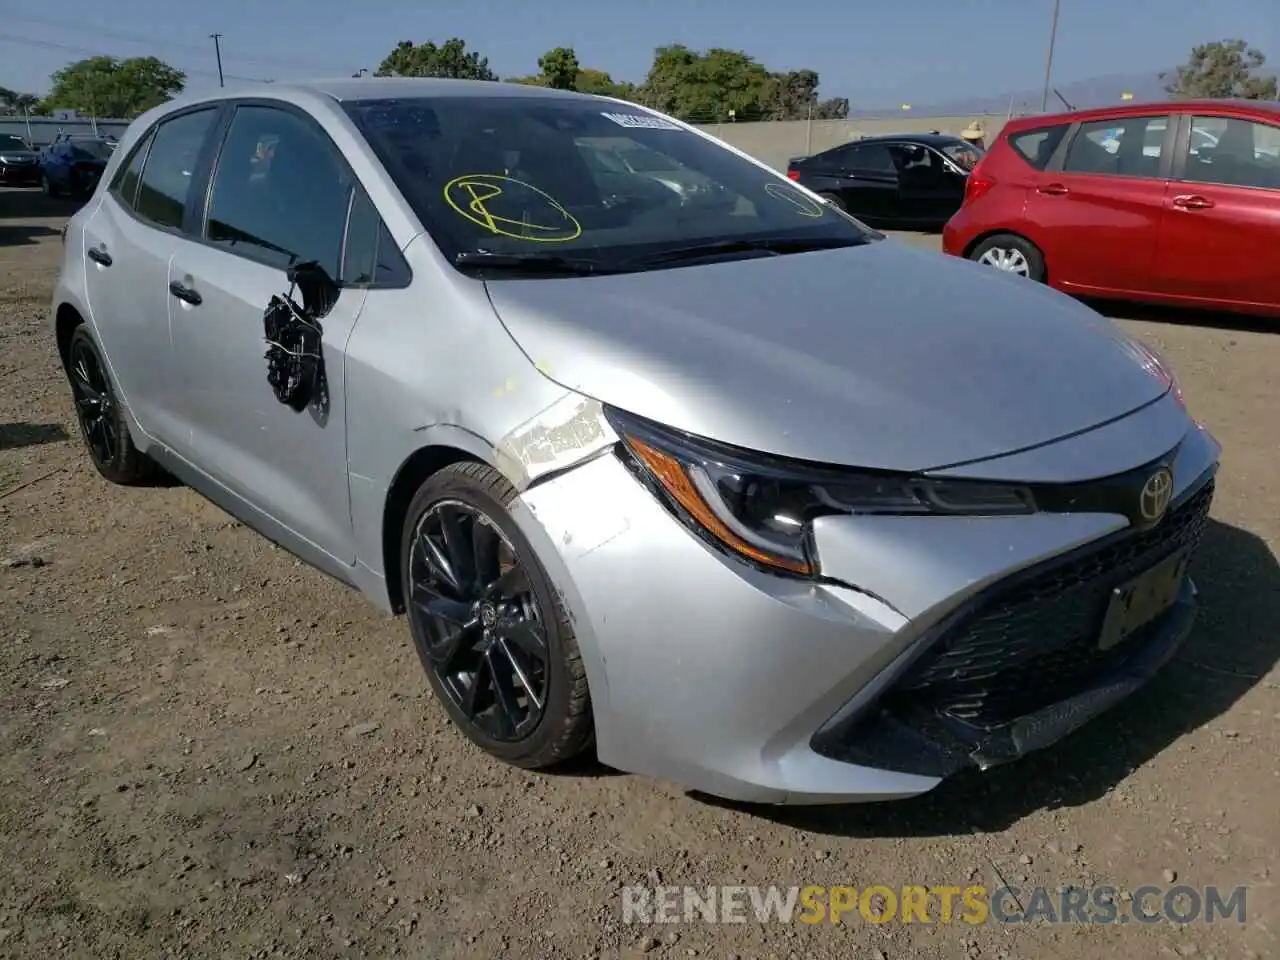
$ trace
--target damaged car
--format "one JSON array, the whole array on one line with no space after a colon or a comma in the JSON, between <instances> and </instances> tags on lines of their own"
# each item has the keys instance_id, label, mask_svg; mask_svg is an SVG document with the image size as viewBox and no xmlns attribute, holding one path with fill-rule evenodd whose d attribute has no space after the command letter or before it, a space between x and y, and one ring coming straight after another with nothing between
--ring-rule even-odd
<instances>
[{"instance_id":1,"label":"damaged car","mask_svg":"<svg viewBox=\"0 0 1280 960\"><path fill-rule=\"evenodd\" d=\"M1186 573L1210 513L1220 446L1189 413L1173 372L1158 355L1065 294L890 240L740 151L664 114L614 99L519 85L432 79L368 78L230 89L177 99L140 116L123 136L91 201L69 221L52 325L89 457L108 481L139 485L170 473L292 553L405 620L431 689L458 730L492 757L527 769L549 768L592 749L602 763L735 800L786 803L884 800L923 793L962 768L1000 765L1052 744L1134 691L1177 651L1193 620L1197 591ZM651 170L596 163L600 143L653 162L681 190L656 185Z\"/></svg>"}]
</instances>

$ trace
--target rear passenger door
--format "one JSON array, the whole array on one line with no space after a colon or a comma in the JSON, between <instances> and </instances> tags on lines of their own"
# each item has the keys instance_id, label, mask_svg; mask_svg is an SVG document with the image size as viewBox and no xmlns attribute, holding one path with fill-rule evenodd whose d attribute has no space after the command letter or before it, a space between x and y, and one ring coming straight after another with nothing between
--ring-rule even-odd
<instances>
[{"instance_id":1,"label":"rear passenger door","mask_svg":"<svg viewBox=\"0 0 1280 960\"><path fill-rule=\"evenodd\" d=\"M1094 120L1077 124L1065 149L1039 174L1027 200L1026 219L1036 225L1050 277L1055 286L1081 293L1104 295L1149 291L1155 282L1155 256L1176 132L1168 113Z\"/></svg>"},{"instance_id":2,"label":"rear passenger door","mask_svg":"<svg viewBox=\"0 0 1280 960\"><path fill-rule=\"evenodd\" d=\"M863 144L855 143L843 149L836 158L838 184L835 191L849 213L856 217L873 222L882 222L897 210L898 172L889 148L883 143Z\"/></svg>"},{"instance_id":3,"label":"rear passenger door","mask_svg":"<svg viewBox=\"0 0 1280 960\"><path fill-rule=\"evenodd\" d=\"M172 378L168 282L169 260L181 238L184 210L192 192L194 168L220 110L215 104L168 116L137 142L117 169L83 229L84 266L89 309L103 350L118 388L140 426L150 436L170 444L182 431L171 402L178 388Z\"/></svg>"},{"instance_id":4,"label":"rear passenger door","mask_svg":"<svg viewBox=\"0 0 1280 960\"><path fill-rule=\"evenodd\" d=\"M315 120L299 110L274 102L241 102L230 115L214 165L206 207L190 228L194 236L178 245L169 270L171 320L176 373L183 385L177 401L188 432L180 454L295 538L344 565L354 564L355 552L350 515L346 453L345 348L374 279L371 275L375 249L394 261L399 256L374 208L332 141ZM290 264L315 260L343 287L332 311L321 319L325 391L300 413L278 401L267 379L263 316L272 296L288 292L287 269Z\"/></svg>"}]
</instances>

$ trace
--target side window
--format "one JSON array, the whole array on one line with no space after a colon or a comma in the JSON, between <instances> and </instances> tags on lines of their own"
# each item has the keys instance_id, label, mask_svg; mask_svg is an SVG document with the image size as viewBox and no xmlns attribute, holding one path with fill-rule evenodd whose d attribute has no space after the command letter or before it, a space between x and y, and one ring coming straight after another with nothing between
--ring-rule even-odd
<instances>
[{"instance_id":1,"label":"side window","mask_svg":"<svg viewBox=\"0 0 1280 960\"><path fill-rule=\"evenodd\" d=\"M161 123L152 138L152 145L147 155L140 180L135 209L139 215L161 226L173 228L181 228L185 207L191 190L194 171L204 140L217 114L217 108L208 108L179 116Z\"/></svg>"},{"instance_id":2,"label":"side window","mask_svg":"<svg viewBox=\"0 0 1280 960\"><path fill-rule=\"evenodd\" d=\"M1157 177L1159 173L1164 141L1163 135L1168 125L1168 116L1128 117L1082 123L1068 150L1063 167L1064 172L1140 177ZM1154 126L1159 133L1148 137L1148 130Z\"/></svg>"},{"instance_id":3,"label":"side window","mask_svg":"<svg viewBox=\"0 0 1280 960\"><path fill-rule=\"evenodd\" d=\"M386 287L399 287L407 285L410 270L394 240L365 191L357 185L353 193L343 249L341 273L338 277L344 285Z\"/></svg>"},{"instance_id":4,"label":"side window","mask_svg":"<svg viewBox=\"0 0 1280 960\"><path fill-rule=\"evenodd\" d=\"M1008 142L1021 157L1036 170L1043 171L1056 151L1069 127L1066 123L1010 135Z\"/></svg>"},{"instance_id":5,"label":"side window","mask_svg":"<svg viewBox=\"0 0 1280 960\"><path fill-rule=\"evenodd\" d=\"M1191 129L1183 179L1187 181L1251 187L1280 188L1280 127L1234 118L1195 116L1191 118Z\"/></svg>"},{"instance_id":6,"label":"side window","mask_svg":"<svg viewBox=\"0 0 1280 960\"><path fill-rule=\"evenodd\" d=\"M843 169L864 172L892 174L896 172L896 167L889 149L885 146L880 144L869 144L853 147L842 159L841 165Z\"/></svg>"},{"instance_id":7,"label":"side window","mask_svg":"<svg viewBox=\"0 0 1280 960\"><path fill-rule=\"evenodd\" d=\"M109 188L110 192L115 195L120 202L130 209L134 208L136 202L141 172L147 157L148 150L154 138L154 133L150 133L135 147L131 155L116 173Z\"/></svg>"},{"instance_id":8,"label":"side window","mask_svg":"<svg viewBox=\"0 0 1280 960\"><path fill-rule=\"evenodd\" d=\"M296 262L318 261L335 280L341 276L341 254L352 180L331 142L318 125L288 110L264 106L238 106L226 134L214 174L205 227L206 240L282 269Z\"/></svg>"}]
</instances>

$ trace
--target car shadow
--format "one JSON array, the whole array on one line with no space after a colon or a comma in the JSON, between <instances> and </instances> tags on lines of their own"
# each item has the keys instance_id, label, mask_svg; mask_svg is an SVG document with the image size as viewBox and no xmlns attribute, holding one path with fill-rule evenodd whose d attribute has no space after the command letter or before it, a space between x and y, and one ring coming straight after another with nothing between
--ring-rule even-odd
<instances>
[{"instance_id":1,"label":"car shadow","mask_svg":"<svg viewBox=\"0 0 1280 960\"><path fill-rule=\"evenodd\" d=\"M8 188L0 190L0 221L19 219L32 219L58 217L70 217L83 205L84 199L59 197L55 198L46 197L41 190L33 188Z\"/></svg>"},{"instance_id":2,"label":"car shadow","mask_svg":"<svg viewBox=\"0 0 1280 960\"><path fill-rule=\"evenodd\" d=\"M1218 310L1196 310L1160 305L1082 298L1082 302L1111 319L1121 319L1249 332L1264 333L1280 332L1280 320Z\"/></svg>"},{"instance_id":3,"label":"car shadow","mask_svg":"<svg viewBox=\"0 0 1280 960\"><path fill-rule=\"evenodd\" d=\"M37 243L39 238L57 235L58 231L45 225L33 224L13 224L0 221L0 247L16 246Z\"/></svg>"},{"instance_id":4,"label":"car shadow","mask_svg":"<svg viewBox=\"0 0 1280 960\"><path fill-rule=\"evenodd\" d=\"M1001 831L1039 810L1078 807L1105 796L1177 739L1217 719L1270 672L1280 657L1280 635L1274 625L1280 618L1280 565L1264 540L1244 530L1211 519L1191 570L1202 600L1196 626L1175 659L1133 696L1054 746L1011 764L981 773L975 770L957 775L923 796L895 802L791 807L736 804L696 795L705 802L746 812L777 823L820 834L865 838L942 837Z\"/></svg>"},{"instance_id":5,"label":"car shadow","mask_svg":"<svg viewBox=\"0 0 1280 960\"><path fill-rule=\"evenodd\" d=\"M67 432L60 424L37 424L21 422L17 423L0 423L0 451L63 441L70 439Z\"/></svg>"}]
</instances>

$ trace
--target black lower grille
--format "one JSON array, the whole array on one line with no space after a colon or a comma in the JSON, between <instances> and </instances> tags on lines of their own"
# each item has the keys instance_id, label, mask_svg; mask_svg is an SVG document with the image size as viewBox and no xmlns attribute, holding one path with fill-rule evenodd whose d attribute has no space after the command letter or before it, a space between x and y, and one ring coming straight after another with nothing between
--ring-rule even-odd
<instances>
[{"instance_id":1,"label":"black lower grille","mask_svg":"<svg viewBox=\"0 0 1280 960\"><path fill-rule=\"evenodd\" d=\"M888 699L906 696L915 704L975 727L988 730L1080 693L1095 679L1122 663L1158 623L1129 637L1124 643L1103 652L1098 645L1103 620L1114 589L1178 550L1195 548L1203 532L1215 489L1212 479L1174 508L1159 526L1148 531L1118 536L1099 547L1087 548L1052 564L1012 578L953 624L942 637L895 685Z\"/></svg>"}]
</instances>

